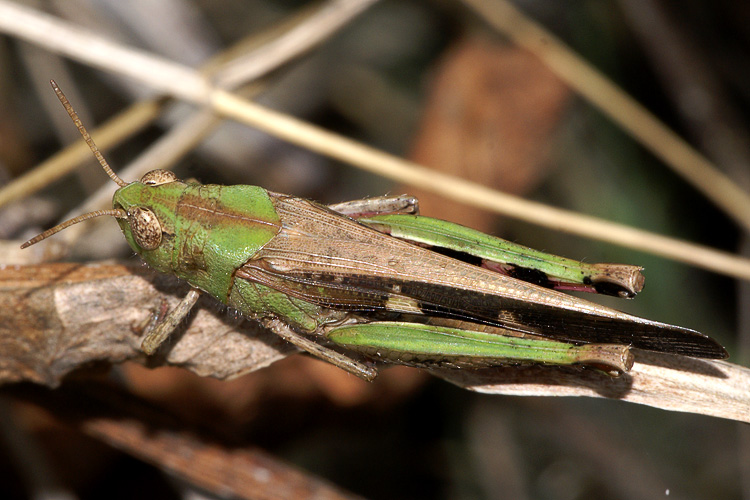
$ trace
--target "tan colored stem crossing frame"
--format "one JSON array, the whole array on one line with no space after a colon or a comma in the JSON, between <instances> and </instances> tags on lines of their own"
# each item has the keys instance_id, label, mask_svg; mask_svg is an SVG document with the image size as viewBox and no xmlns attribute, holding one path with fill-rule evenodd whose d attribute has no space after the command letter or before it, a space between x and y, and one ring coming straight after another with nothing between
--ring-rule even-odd
<instances>
[{"instance_id":1,"label":"tan colored stem crossing frame","mask_svg":"<svg viewBox=\"0 0 750 500\"><path fill-rule=\"evenodd\" d=\"M216 88L198 71L147 53L123 46L46 14L3 0L0 4L0 31L23 39L88 64L126 76L174 97L212 108L215 112L255 127L299 145L404 183L413 184L468 204L535 224L652 253L716 272L743 279L750 279L750 260L728 253L627 226L533 202L492 190L478 184L437 172L311 125L303 121L258 105L229 92Z\"/></svg>"}]
</instances>

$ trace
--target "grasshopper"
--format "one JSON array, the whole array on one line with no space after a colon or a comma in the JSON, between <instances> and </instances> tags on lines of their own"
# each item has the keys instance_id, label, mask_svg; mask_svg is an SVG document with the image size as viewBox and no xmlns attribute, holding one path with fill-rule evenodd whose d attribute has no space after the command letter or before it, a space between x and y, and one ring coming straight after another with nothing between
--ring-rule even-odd
<instances>
[{"instance_id":1,"label":"grasshopper","mask_svg":"<svg viewBox=\"0 0 750 500\"><path fill-rule=\"evenodd\" d=\"M189 312L202 292L254 319L299 348L369 381L377 376L376 362L425 367L482 368L511 363L576 364L594 367L613 375L629 371L634 361L630 347L703 358L726 358L727 351L710 337L693 330L636 317L558 291L572 288L632 298L644 286L640 267L614 264L587 264L543 253L452 223L418 215L417 200L407 197L382 197L328 206L250 185L204 185L179 180L171 171L157 170L145 174L140 181L126 183L112 171L54 80L51 86L109 177L120 186L113 195L113 208L85 214L65 222L24 243L23 249L77 222L104 215L115 217L130 247L154 269L180 277L193 287L179 305L153 326L142 342L143 352L153 354Z\"/></svg>"}]
</instances>

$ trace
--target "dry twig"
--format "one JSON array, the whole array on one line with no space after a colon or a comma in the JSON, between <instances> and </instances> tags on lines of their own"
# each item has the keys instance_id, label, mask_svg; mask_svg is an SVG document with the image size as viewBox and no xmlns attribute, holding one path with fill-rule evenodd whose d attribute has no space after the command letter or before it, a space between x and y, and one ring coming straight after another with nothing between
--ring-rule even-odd
<instances>
[{"instance_id":1,"label":"dry twig","mask_svg":"<svg viewBox=\"0 0 750 500\"><path fill-rule=\"evenodd\" d=\"M154 274L142 267L105 264L54 264L8 268L0 271L0 305L6 318L0 329L0 383L28 381L55 387L69 373L95 362L111 364L134 360L154 366L163 365L180 366L200 375L227 379L262 368L284 357L290 350L279 338L250 322L235 322L210 299L206 298L184 332L154 358L147 360L139 349L142 332L150 317L163 301L174 304L185 290L174 277ZM638 352L633 370L626 376L613 378L588 370L538 366L500 368L478 371L435 371L438 375L458 385L480 392L499 394L602 397L640 403L671 410L705 414L750 422L750 370L728 363Z\"/></svg>"},{"instance_id":2,"label":"dry twig","mask_svg":"<svg viewBox=\"0 0 750 500\"><path fill-rule=\"evenodd\" d=\"M215 302L206 302L191 319L186 330L175 343L153 358L146 359L140 349L140 338L151 317L165 300L166 305L173 306L186 289L175 278L164 275L157 275L141 266L125 266L113 264L48 264L7 268L0 271L0 308L4 311L0 334L0 383L29 381L55 388L69 372L94 363L114 364L133 359L152 366L168 365L184 367L200 375L228 379L263 367L283 357L290 349L277 337L250 322L235 320L229 314L216 311Z\"/></svg>"},{"instance_id":3,"label":"dry twig","mask_svg":"<svg viewBox=\"0 0 750 500\"><path fill-rule=\"evenodd\" d=\"M719 170L703 155L680 137L637 101L570 49L560 40L540 25L527 17L506 0L464 0L496 29L507 36L517 44L535 54L569 85L669 166L746 229L750 229L750 195Z\"/></svg>"},{"instance_id":4,"label":"dry twig","mask_svg":"<svg viewBox=\"0 0 750 500\"><path fill-rule=\"evenodd\" d=\"M119 73L172 96L212 107L214 111L265 131L285 140L403 183L412 184L458 201L543 226L660 255L703 268L744 279L750 279L750 260L727 253L593 217L578 214L502 193L463 179L440 173L314 126L303 121L261 106L231 93L216 88L197 71L153 55L126 47L42 13L0 0L0 30L103 69Z\"/></svg>"}]
</instances>

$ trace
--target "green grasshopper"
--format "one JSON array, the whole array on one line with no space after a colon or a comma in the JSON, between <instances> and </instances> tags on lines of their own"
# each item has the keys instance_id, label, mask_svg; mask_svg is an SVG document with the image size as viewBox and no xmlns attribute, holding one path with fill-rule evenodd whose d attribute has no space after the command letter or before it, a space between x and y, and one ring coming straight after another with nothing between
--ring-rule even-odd
<instances>
[{"instance_id":1,"label":"green grasshopper","mask_svg":"<svg viewBox=\"0 0 750 500\"><path fill-rule=\"evenodd\" d=\"M511 363L578 364L595 367L614 375L628 371L634 362L630 347L703 358L726 358L728 352L712 338L692 330L636 317L562 293L556 289L579 289L632 298L644 284L639 267L613 264L585 264L516 245L463 226L417 215L417 201L407 197L375 198L329 206L247 185L224 186L182 182L170 171L156 170L145 174L139 182L126 183L112 171L55 82L52 87L110 178L120 186L113 196L113 209L85 214L61 224L24 243L23 249L79 221L103 215L115 216L129 245L154 269L180 277L193 287L180 304L157 323L143 339L142 350L152 355L189 312L202 292L254 319L299 348L367 380L375 379L377 362L424 367L482 368Z\"/></svg>"}]
</instances>

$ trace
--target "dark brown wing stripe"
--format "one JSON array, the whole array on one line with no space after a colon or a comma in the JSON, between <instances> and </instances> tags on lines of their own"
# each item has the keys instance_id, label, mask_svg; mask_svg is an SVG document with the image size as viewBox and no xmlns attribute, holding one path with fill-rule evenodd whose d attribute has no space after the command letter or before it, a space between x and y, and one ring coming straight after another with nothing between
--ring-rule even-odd
<instances>
[{"instance_id":1,"label":"dark brown wing stripe","mask_svg":"<svg viewBox=\"0 0 750 500\"><path fill-rule=\"evenodd\" d=\"M590 343L617 343L643 349L704 358L725 358L725 349L711 338L693 330L646 320L635 322L605 317L469 290L459 289L438 284L365 275L340 275L305 273L281 273L255 265L247 265L238 272L238 276L258 282L283 292L328 308L354 311L393 310L394 297L409 298L425 315L455 318L498 326L521 332L535 334L564 341ZM401 312L415 312L410 309L402 309Z\"/></svg>"}]
</instances>

